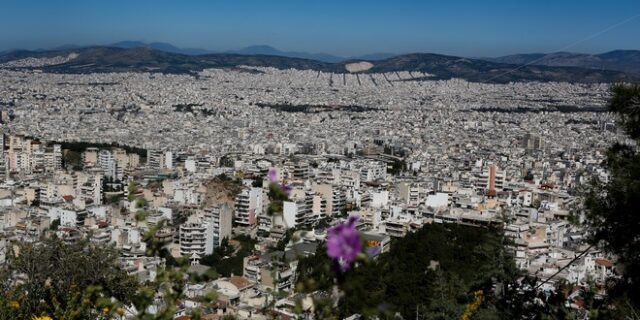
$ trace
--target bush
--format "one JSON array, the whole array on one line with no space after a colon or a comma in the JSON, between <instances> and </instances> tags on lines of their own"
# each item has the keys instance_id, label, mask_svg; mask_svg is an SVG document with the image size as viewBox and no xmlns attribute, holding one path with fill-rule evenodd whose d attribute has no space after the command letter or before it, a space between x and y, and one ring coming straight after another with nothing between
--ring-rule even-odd
<instances>
[{"instance_id":1,"label":"bush","mask_svg":"<svg viewBox=\"0 0 640 320\"><path fill-rule=\"evenodd\" d=\"M17 245L17 250L8 252L7 266L1 276L0 319L29 319L34 316L47 315L57 319L96 319L105 314L103 308L111 304L110 299L115 299L121 304L130 304L137 291L140 287L137 280L118 267L116 260L119 255L113 248L95 245L85 240L69 244L57 238L52 238L37 244L23 243Z\"/></svg>"}]
</instances>

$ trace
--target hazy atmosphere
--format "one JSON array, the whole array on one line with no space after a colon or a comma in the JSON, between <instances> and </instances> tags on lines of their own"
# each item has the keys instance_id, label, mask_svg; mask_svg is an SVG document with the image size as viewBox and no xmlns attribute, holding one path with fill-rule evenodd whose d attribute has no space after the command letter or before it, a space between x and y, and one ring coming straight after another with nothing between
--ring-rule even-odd
<instances>
[{"instance_id":1,"label":"hazy atmosphere","mask_svg":"<svg viewBox=\"0 0 640 320\"><path fill-rule=\"evenodd\" d=\"M238 1L126 1L122 0L96 1L3 0L0 12L0 50L50 48L68 44L81 45L101 45L128 40L151 42L167 42L182 48L198 48L220 51L232 50L252 45L269 45L285 51L303 51L348 56L384 52L393 53L430 52L471 57L556 51L640 13L640 2L632 0L605 1L599 0L575 1L479 1L465 0L443 1L262 1L258 0ZM635 18L611 32L569 48L571 52L600 53L616 49L640 49L640 41L634 41L640 33L640 19Z\"/></svg>"}]
</instances>

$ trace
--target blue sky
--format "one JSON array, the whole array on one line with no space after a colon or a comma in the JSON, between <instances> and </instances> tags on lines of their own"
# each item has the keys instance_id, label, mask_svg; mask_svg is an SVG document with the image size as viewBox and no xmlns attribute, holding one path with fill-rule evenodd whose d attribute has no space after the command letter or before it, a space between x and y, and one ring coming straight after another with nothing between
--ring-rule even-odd
<instances>
[{"instance_id":1,"label":"blue sky","mask_svg":"<svg viewBox=\"0 0 640 320\"><path fill-rule=\"evenodd\" d=\"M289 1L267 0L202 1L190 0L0 0L0 50L19 48L48 48L66 44L105 44L125 40L132 40L168 42L177 46L222 50L235 49L251 45L267 44L283 50L331 53L344 56L380 52L404 53L409 52L430 52L466 56L494 56L514 53L555 51L592 35L610 26L640 14L640 0L584 0L580 1L556 0L528 0L494 1L476 0L418 1L301 0ZM608 32L573 46L565 51L597 53L615 49L640 49L640 16Z\"/></svg>"}]
</instances>

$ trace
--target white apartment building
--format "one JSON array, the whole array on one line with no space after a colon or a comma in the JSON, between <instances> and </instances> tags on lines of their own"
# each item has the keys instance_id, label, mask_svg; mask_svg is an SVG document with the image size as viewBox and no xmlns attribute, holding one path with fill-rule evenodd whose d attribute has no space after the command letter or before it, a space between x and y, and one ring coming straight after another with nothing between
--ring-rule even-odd
<instances>
[{"instance_id":1,"label":"white apartment building","mask_svg":"<svg viewBox=\"0 0 640 320\"><path fill-rule=\"evenodd\" d=\"M214 232L213 223L203 221L199 221L195 221L186 223L181 225L179 229L179 251L182 256L189 258L192 264L197 264L203 256L213 254L214 244Z\"/></svg>"},{"instance_id":2,"label":"white apartment building","mask_svg":"<svg viewBox=\"0 0 640 320\"><path fill-rule=\"evenodd\" d=\"M117 166L115 158L111 151L107 150L100 150L98 156L98 165L103 171L106 178L116 179L120 180L122 177L117 177Z\"/></svg>"},{"instance_id":3,"label":"white apartment building","mask_svg":"<svg viewBox=\"0 0 640 320\"><path fill-rule=\"evenodd\" d=\"M235 197L235 213L234 220L236 224L243 226L248 226L255 225L257 221L257 217L263 215L263 211L265 206L266 194L262 188L252 188L244 190Z\"/></svg>"},{"instance_id":4,"label":"white apartment building","mask_svg":"<svg viewBox=\"0 0 640 320\"><path fill-rule=\"evenodd\" d=\"M211 223L213 227L213 238L214 248L220 246L224 238L230 239L232 234L232 229L233 211L227 204L223 204L213 207L204 209L204 213L205 219Z\"/></svg>"}]
</instances>

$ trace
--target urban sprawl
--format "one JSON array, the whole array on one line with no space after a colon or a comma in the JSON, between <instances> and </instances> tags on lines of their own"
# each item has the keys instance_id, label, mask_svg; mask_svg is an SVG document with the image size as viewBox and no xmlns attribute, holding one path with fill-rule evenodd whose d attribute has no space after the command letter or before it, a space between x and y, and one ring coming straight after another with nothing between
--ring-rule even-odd
<instances>
[{"instance_id":1,"label":"urban sprawl","mask_svg":"<svg viewBox=\"0 0 640 320\"><path fill-rule=\"evenodd\" d=\"M14 242L37 242L46 232L68 240L88 237L92 242L117 246L122 266L141 281L152 280L166 259L148 255L143 235L156 226L163 226L154 236L163 241L173 257L189 259L191 272L207 272L201 261L223 245L240 246L237 236L250 236L256 244L243 259L242 273L188 285L179 313L198 306L198 297L214 289L223 308L210 312L257 318L267 304L277 313L290 314L295 302L296 265L300 257L312 255L325 238L327 228L355 215L367 245L382 253L390 250L390 242L428 224L454 223L480 227L500 226L512 240L510 246L518 267L546 282L544 286L550 289L562 279L577 285L602 282L614 272L615 258L586 245L583 230L569 220L581 218L580 191L594 176L606 182L607 174L601 167L608 145L626 140L605 108L608 95L608 84L528 83L490 84L460 80L428 81L428 74L405 72L378 74L348 73L344 74L248 67L206 70L194 75L139 73L57 74L15 70L9 64L0 69L0 103L3 134L0 162L0 263L4 262L6 249ZM280 215L269 214L269 170L276 173L277 182L291 189ZM17 63L37 66L61 62L33 59ZM579 260L563 268L580 254Z\"/></svg>"}]
</instances>

